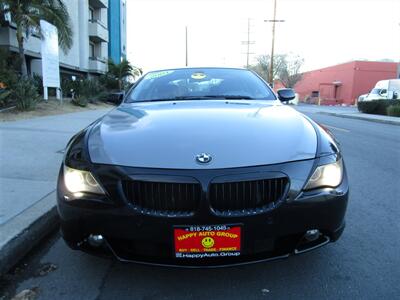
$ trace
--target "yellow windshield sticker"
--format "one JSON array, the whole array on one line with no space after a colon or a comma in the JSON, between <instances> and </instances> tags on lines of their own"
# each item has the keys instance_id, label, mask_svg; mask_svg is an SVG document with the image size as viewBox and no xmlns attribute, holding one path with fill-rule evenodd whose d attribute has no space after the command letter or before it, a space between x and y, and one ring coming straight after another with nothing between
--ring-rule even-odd
<instances>
[{"instance_id":1,"label":"yellow windshield sticker","mask_svg":"<svg viewBox=\"0 0 400 300\"><path fill-rule=\"evenodd\" d=\"M170 74L174 72L175 71L169 70L171 71L166 71L152 72L148 74L143 78L145 79L153 79L162 77Z\"/></svg>"},{"instance_id":2,"label":"yellow windshield sticker","mask_svg":"<svg viewBox=\"0 0 400 300\"><path fill-rule=\"evenodd\" d=\"M204 79L206 76L206 74L202 72L195 72L197 73L193 73L191 76L191 78L198 80Z\"/></svg>"}]
</instances>

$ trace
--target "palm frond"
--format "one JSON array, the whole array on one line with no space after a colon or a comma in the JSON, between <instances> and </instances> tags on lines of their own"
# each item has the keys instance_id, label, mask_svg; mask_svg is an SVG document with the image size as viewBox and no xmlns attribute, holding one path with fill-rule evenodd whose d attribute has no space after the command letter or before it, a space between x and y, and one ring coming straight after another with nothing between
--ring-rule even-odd
<instances>
[{"instance_id":1,"label":"palm frond","mask_svg":"<svg viewBox=\"0 0 400 300\"><path fill-rule=\"evenodd\" d=\"M40 34L41 34L40 27L40 20L43 19L54 25L58 30L59 45L64 52L65 52L72 47L73 39L72 40L73 35L70 17L66 6L62 0L1 0L0 5L0 11L5 11L6 8L8 13L9 12L13 21L17 27L17 33L25 32L27 38L34 30Z\"/></svg>"},{"instance_id":2,"label":"palm frond","mask_svg":"<svg viewBox=\"0 0 400 300\"><path fill-rule=\"evenodd\" d=\"M58 34L59 44L61 48L65 53L72 47L73 41L73 34L70 17L67 8L64 3L60 0L46 0L44 1L39 1L38 3L32 2L32 7L36 8L40 13L41 19L45 20L50 23L54 25L58 30Z\"/></svg>"}]
</instances>

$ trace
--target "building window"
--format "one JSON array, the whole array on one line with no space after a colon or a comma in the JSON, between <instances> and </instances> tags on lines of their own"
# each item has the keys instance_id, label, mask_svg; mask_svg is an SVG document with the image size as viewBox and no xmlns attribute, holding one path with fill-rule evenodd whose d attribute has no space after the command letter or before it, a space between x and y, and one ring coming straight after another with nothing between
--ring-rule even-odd
<instances>
[{"instance_id":1,"label":"building window","mask_svg":"<svg viewBox=\"0 0 400 300\"><path fill-rule=\"evenodd\" d=\"M311 96L312 97L319 97L319 91L312 91Z\"/></svg>"},{"instance_id":2,"label":"building window","mask_svg":"<svg viewBox=\"0 0 400 300\"><path fill-rule=\"evenodd\" d=\"M94 20L94 9L90 7L89 8L89 20L92 21Z\"/></svg>"},{"instance_id":3,"label":"building window","mask_svg":"<svg viewBox=\"0 0 400 300\"><path fill-rule=\"evenodd\" d=\"M89 57L94 58L95 56L95 44L91 42L89 44Z\"/></svg>"}]
</instances>

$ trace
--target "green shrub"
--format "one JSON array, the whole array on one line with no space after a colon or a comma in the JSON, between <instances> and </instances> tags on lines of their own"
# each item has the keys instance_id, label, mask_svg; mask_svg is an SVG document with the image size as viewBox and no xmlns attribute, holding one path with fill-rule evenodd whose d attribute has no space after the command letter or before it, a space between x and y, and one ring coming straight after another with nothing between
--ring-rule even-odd
<instances>
[{"instance_id":1,"label":"green shrub","mask_svg":"<svg viewBox=\"0 0 400 300\"><path fill-rule=\"evenodd\" d=\"M396 104L398 105L392 105L387 108L387 115L391 116L400 117L400 104Z\"/></svg>"},{"instance_id":2,"label":"green shrub","mask_svg":"<svg viewBox=\"0 0 400 300\"><path fill-rule=\"evenodd\" d=\"M0 71L4 70L8 70L16 72L16 73L20 71L21 63L21 59L19 56L19 54L15 53L3 48L0 48Z\"/></svg>"},{"instance_id":3,"label":"green shrub","mask_svg":"<svg viewBox=\"0 0 400 300\"><path fill-rule=\"evenodd\" d=\"M80 82L80 88L79 86L80 91L80 95L86 97L91 102L95 102L98 95L102 93L104 90L103 86L101 85L97 79L86 79L81 81Z\"/></svg>"},{"instance_id":4,"label":"green shrub","mask_svg":"<svg viewBox=\"0 0 400 300\"><path fill-rule=\"evenodd\" d=\"M11 90L10 96L15 102L17 109L23 111L30 110L34 109L36 105L39 100L39 96L37 92L36 87L32 79L26 78L20 78L19 80Z\"/></svg>"},{"instance_id":5,"label":"green shrub","mask_svg":"<svg viewBox=\"0 0 400 300\"><path fill-rule=\"evenodd\" d=\"M88 102L94 103L100 98L101 98L105 91L104 87L100 84L97 78L87 79L78 80L70 82L70 87L74 92L74 99L72 103L79 106L86 106Z\"/></svg>"},{"instance_id":6,"label":"green shrub","mask_svg":"<svg viewBox=\"0 0 400 300\"><path fill-rule=\"evenodd\" d=\"M108 74L104 74L104 75L99 76L99 83L108 90L119 90L119 87L118 80L114 77Z\"/></svg>"},{"instance_id":7,"label":"green shrub","mask_svg":"<svg viewBox=\"0 0 400 300\"><path fill-rule=\"evenodd\" d=\"M86 107L88 103L88 99L87 98L82 96L79 96L72 99L71 103L77 106L84 107Z\"/></svg>"},{"instance_id":8,"label":"green shrub","mask_svg":"<svg viewBox=\"0 0 400 300\"><path fill-rule=\"evenodd\" d=\"M6 87L7 88L12 88L18 81L18 73L11 69L0 69L0 82L2 82Z\"/></svg>"},{"instance_id":9,"label":"green shrub","mask_svg":"<svg viewBox=\"0 0 400 300\"><path fill-rule=\"evenodd\" d=\"M18 82L18 72L20 69L20 58L16 54L11 52L8 50L0 48L0 81L4 86L5 84L6 89L12 89L14 85Z\"/></svg>"},{"instance_id":10,"label":"green shrub","mask_svg":"<svg viewBox=\"0 0 400 300\"><path fill-rule=\"evenodd\" d=\"M60 85L61 83L61 88L63 95L63 97L72 97L72 92L76 87L78 83L78 79L74 81L71 78L71 76L63 76L62 74Z\"/></svg>"},{"instance_id":11,"label":"green shrub","mask_svg":"<svg viewBox=\"0 0 400 300\"><path fill-rule=\"evenodd\" d=\"M392 105L398 105L400 104L400 100L373 100L371 101L362 101L357 103L358 109L360 111L364 113L371 114L375 114L386 115L387 113L387 108Z\"/></svg>"},{"instance_id":12,"label":"green shrub","mask_svg":"<svg viewBox=\"0 0 400 300\"><path fill-rule=\"evenodd\" d=\"M32 77L32 80L34 84L39 95L43 95L43 81L42 76L38 75L39 74L34 73Z\"/></svg>"},{"instance_id":13,"label":"green shrub","mask_svg":"<svg viewBox=\"0 0 400 300\"><path fill-rule=\"evenodd\" d=\"M6 107L10 102L10 96L11 92L8 90L4 89L0 89L0 108Z\"/></svg>"}]
</instances>

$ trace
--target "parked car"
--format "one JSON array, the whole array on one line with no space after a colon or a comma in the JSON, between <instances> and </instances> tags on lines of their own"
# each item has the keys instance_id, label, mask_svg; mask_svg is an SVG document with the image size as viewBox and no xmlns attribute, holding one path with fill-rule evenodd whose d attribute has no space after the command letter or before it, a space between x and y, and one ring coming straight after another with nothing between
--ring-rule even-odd
<instances>
[{"instance_id":1,"label":"parked car","mask_svg":"<svg viewBox=\"0 0 400 300\"><path fill-rule=\"evenodd\" d=\"M306 116L281 103L293 100L295 96L292 89L282 89L277 92L278 98L265 81L250 70L230 68L185 68L149 72L128 92L122 104L74 136L68 144L58 177L57 195L62 235L69 247L95 254L108 253L123 261L185 266L207 266L239 264L286 257L312 250L337 240L344 230L349 188L344 161L338 144L330 133Z\"/></svg>"},{"instance_id":2,"label":"parked car","mask_svg":"<svg viewBox=\"0 0 400 300\"><path fill-rule=\"evenodd\" d=\"M382 80L377 82L375 86L370 92L363 100L364 101L379 100L386 100L399 99L400 97L400 79L392 79L388 80Z\"/></svg>"},{"instance_id":3,"label":"parked car","mask_svg":"<svg viewBox=\"0 0 400 300\"><path fill-rule=\"evenodd\" d=\"M109 94L107 97L107 101L112 103L116 105L120 105L122 103L123 99L125 93L120 91L116 92L114 92Z\"/></svg>"}]
</instances>

